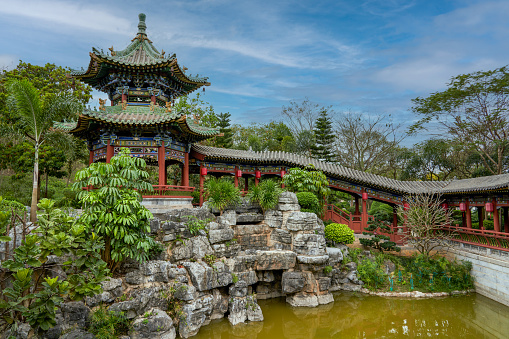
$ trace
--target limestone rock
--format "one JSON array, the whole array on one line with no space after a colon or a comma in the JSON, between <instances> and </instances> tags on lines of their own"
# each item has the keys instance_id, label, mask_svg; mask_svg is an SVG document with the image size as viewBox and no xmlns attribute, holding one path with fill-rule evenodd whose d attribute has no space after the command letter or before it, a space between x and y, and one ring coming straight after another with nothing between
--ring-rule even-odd
<instances>
[{"instance_id":1,"label":"limestone rock","mask_svg":"<svg viewBox=\"0 0 509 339\"><path fill-rule=\"evenodd\" d=\"M225 313L228 311L228 297L222 294L221 293L218 289L214 289L212 294L213 300L213 308L212 313L210 317L211 320L223 318Z\"/></svg>"},{"instance_id":2,"label":"limestone rock","mask_svg":"<svg viewBox=\"0 0 509 339\"><path fill-rule=\"evenodd\" d=\"M184 262L183 265L187 269L192 282L198 291L204 291L223 286L226 286L232 283L232 276L228 267L224 263L220 262L214 263L215 269L211 267L204 263L196 262Z\"/></svg>"},{"instance_id":3,"label":"limestone rock","mask_svg":"<svg viewBox=\"0 0 509 339\"><path fill-rule=\"evenodd\" d=\"M86 306L83 302L79 301L73 301L71 302L63 303L61 306L61 310L63 318L63 324L61 327L63 332L64 330L75 327L73 328L83 329L87 328L89 321L90 308Z\"/></svg>"},{"instance_id":4,"label":"limestone rock","mask_svg":"<svg viewBox=\"0 0 509 339\"><path fill-rule=\"evenodd\" d=\"M59 337L61 338L58 339L94 339L97 337L94 335L84 330L78 329L77 329L66 333Z\"/></svg>"},{"instance_id":5,"label":"limestone rock","mask_svg":"<svg viewBox=\"0 0 509 339\"><path fill-rule=\"evenodd\" d=\"M271 236L271 240L274 241L286 244L291 244L292 242L292 237L289 231L278 229L276 229L272 231Z\"/></svg>"},{"instance_id":6,"label":"limestone rock","mask_svg":"<svg viewBox=\"0 0 509 339\"><path fill-rule=\"evenodd\" d=\"M300 272L283 272L282 279L282 289L283 293L287 294L294 293L302 291L306 283L306 277Z\"/></svg>"},{"instance_id":7,"label":"limestone rock","mask_svg":"<svg viewBox=\"0 0 509 339\"><path fill-rule=\"evenodd\" d=\"M264 220L264 218L263 214L259 213L255 213L249 212L251 213L242 213L237 215L237 225L240 224L249 224L258 223Z\"/></svg>"},{"instance_id":8,"label":"limestone rock","mask_svg":"<svg viewBox=\"0 0 509 339\"><path fill-rule=\"evenodd\" d=\"M235 211L236 210L225 210L221 216L217 218L218 223L223 224L230 226L236 225L237 223L237 215Z\"/></svg>"},{"instance_id":9,"label":"limestone rock","mask_svg":"<svg viewBox=\"0 0 509 339\"><path fill-rule=\"evenodd\" d=\"M282 227L283 219L283 214L281 211L277 210L269 210L265 212L265 224L272 228L278 228L278 229Z\"/></svg>"},{"instance_id":10,"label":"limestone rock","mask_svg":"<svg viewBox=\"0 0 509 339\"><path fill-rule=\"evenodd\" d=\"M315 307L319 305L318 298L316 295L305 294L297 293L299 294L294 294L286 297L286 302L295 307Z\"/></svg>"},{"instance_id":11,"label":"limestone rock","mask_svg":"<svg viewBox=\"0 0 509 339\"><path fill-rule=\"evenodd\" d=\"M260 307L257 302L256 297L252 296L247 296L246 299L246 305L247 313L246 311L247 319L247 320L252 321L263 321L264 319L262 311Z\"/></svg>"},{"instance_id":12,"label":"limestone rock","mask_svg":"<svg viewBox=\"0 0 509 339\"><path fill-rule=\"evenodd\" d=\"M287 270L294 267L296 262L296 254L291 251L282 251L277 250L273 251L258 251L256 258L256 270Z\"/></svg>"},{"instance_id":13,"label":"limestone rock","mask_svg":"<svg viewBox=\"0 0 509 339\"><path fill-rule=\"evenodd\" d=\"M245 297L247 294L247 284L244 280L239 280L234 284L229 287L229 293L230 297L235 297L233 298L240 297Z\"/></svg>"},{"instance_id":14,"label":"limestone rock","mask_svg":"<svg viewBox=\"0 0 509 339\"><path fill-rule=\"evenodd\" d=\"M85 297L86 303L89 307L94 307L102 303L110 303L114 301L117 297L121 296L123 291L122 284L122 280L120 279L106 278L108 279L100 283L102 284L103 292L92 297Z\"/></svg>"},{"instance_id":15,"label":"limestone rock","mask_svg":"<svg viewBox=\"0 0 509 339\"><path fill-rule=\"evenodd\" d=\"M328 294L319 295L317 296L318 302L321 305L327 304L335 301L334 300L332 293L326 293Z\"/></svg>"},{"instance_id":16,"label":"limestone rock","mask_svg":"<svg viewBox=\"0 0 509 339\"><path fill-rule=\"evenodd\" d=\"M213 305L214 298L210 295L204 295L204 296L194 300L187 304L183 305L182 309L183 315L181 320L179 324L179 333L181 337L186 338L196 335L201 327L210 317L212 313Z\"/></svg>"},{"instance_id":17,"label":"limestone rock","mask_svg":"<svg viewBox=\"0 0 509 339\"><path fill-rule=\"evenodd\" d=\"M316 256L312 256L298 255L297 257L297 261L302 264L315 265L323 265L328 262L330 256L326 255Z\"/></svg>"},{"instance_id":18,"label":"limestone rock","mask_svg":"<svg viewBox=\"0 0 509 339\"><path fill-rule=\"evenodd\" d=\"M246 282L247 285L252 285L258 282L258 277L256 271L247 271L243 272L239 272L235 273L238 279L238 280L242 280Z\"/></svg>"},{"instance_id":19,"label":"limestone rock","mask_svg":"<svg viewBox=\"0 0 509 339\"><path fill-rule=\"evenodd\" d=\"M329 260L328 265L332 266L333 267L334 266L343 260L343 252L339 249L337 248L327 247L326 250L327 255L329 256Z\"/></svg>"},{"instance_id":20,"label":"limestone rock","mask_svg":"<svg viewBox=\"0 0 509 339\"><path fill-rule=\"evenodd\" d=\"M306 234L300 233L294 236L294 252L298 254L317 256L325 255L326 253L325 249L326 247L325 239L322 235L314 234Z\"/></svg>"},{"instance_id":21,"label":"limestone rock","mask_svg":"<svg viewBox=\"0 0 509 339\"><path fill-rule=\"evenodd\" d=\"M244 323L247 319L246 298L231 298L229 304L229 312L228 319L230 323L234 326L240 323Z\"/></svg>"},{"instance_id":22,"label":"limestone rock","mask_svg":"<svg viewBox=\"0 0 509 339\"><path fill-rule=\"evenodd\" d=\"M292 212L288 217L286 224L286 228L291 231L313 231L319 228L317 220L318 220L316 214L308 212Z\"/></svg>"},{"instance_id":23,"label":"limestone rock","mask_svg":"<svg viewBox=\"0 0 509 339\"><path fill-rule=\"evenodd\" d=\"M209 233L209 238L210 244L214 244L231 240L234 236L234 232L230 227L226 229L210 230Z\"/></svg>"},{"instance_id":24,"label":"limestone rock","mask_svg":"<svg viewBox=\"0 0 509 339\"><path fill-rule=\"evenodd\" d=\"M241 247L236 241L234 242L230 241L230 242L227 241L226 243L216 244L211 245L216 257L219 258L224 257L228 258L237 256L241 249Z\"/></svg>"},{"instance_id":25,"label":"limestone rock","mask_svg":"<svg viewBox=\"0 0 509 339\"><path fill-rule=\"evenodd\" d=\"M258 281L267 282L271 282L275 280L274 273L271 271L256 271L257 275Z\"/></svg>"},{"instance_id":26,"label":"limestone rock","mask_svg":"<svg viewBox=\"0 0 509 339\"><path fill-rule=\"evenodd\" d=\"M195 299L196 289L193 285L189 285L181 283L176 283L174 287L175 288L174 297L180 300L185 301L189 301Z\"/></svg>"},{"instance_id":27,"label":"limestone rock","mask_svg":"<svg viewBox=\"0 0 509 339\"><path fill-rule=\"evenodd\" d=\"M144 314L136 318L133 323L133 330L131 335L131 339L176 339L176 331L171 318L167 314L167 313L157 308L152 308Z\"/></svg>"},{"instance_id":28,"label":"limestone rock","mask_svg":"<svg viewBox=\"0 0 509 339\"><path fill-rule=\"evenodd\" d=\"M186 240L180 245L175 248L171 250L171 256L173 261L179 261L188 259L192 258L196 260L203 258L206 255L210 255L214 253L206 236L199 235Z\"/></svg>"}]
</instances>

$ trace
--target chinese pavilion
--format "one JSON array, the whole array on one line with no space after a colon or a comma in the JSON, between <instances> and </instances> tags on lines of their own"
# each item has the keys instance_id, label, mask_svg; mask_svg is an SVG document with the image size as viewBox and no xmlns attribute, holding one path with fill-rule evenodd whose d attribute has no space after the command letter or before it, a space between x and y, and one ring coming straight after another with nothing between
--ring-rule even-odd
<instances>
[{"instance_id":1,"label":"chinese pavilion","mask_svg":"<svg viewBox=\"0 0 509 339\"><path fill-rule=\"evenodd\" d=\"M248 178L254 178L255 186L262 177L284 177L287 168L312 165L328 177L330 188L351 194L355 201L355 212L351 214L329 204L325 218L347 224L359 234L367 225L368 216L366 203L368 199L384 202L394 207L393 233L390 237L397 241L406 227L397 225L396 206L405 206L405 197L414 194L433 193L444 199L443 208L460 210L463 216L463 224L450 226L458 235L458 241L509 251L509 174L461 180L421 182L401 181L359 171L299 155L282 152L258 152L208 147L195 142L219 135L219 130L201 126L185 112L175 110L172 105L175 99L210 84L205 77L186 75L186 68L179 66L175 54L165 56L165 52L156 49L146 34L145 14L139 14L138 34L124 50L109 49L109 54L93 48L87 70L72 72L74 77L107 94L111 104L106 106L106 100L100 100L99 110L86 110L79 116L77 124L57 123L56 126L86 140L90 151L90 162L103 161L109 162L121 147L129 147L133 156L145 158L148 162L159 167L159 185L154 186L157 196L168 198L164 193L171 190L189 193L195 189L189 186L189 173L200 174L200 205L203 201L203 182L206 175L233 175L237 187L240 179L245 178L244 190L248 190ZM166 167L176 162L182 166L181 186L167 186ZM485 212L493 216L494 230L484 230L482 219ZM477 211L479 218L479 230L472 227L471 211Z\"/></svg>"},{"instance_id":2,"label":"chinese pavilion","mask_svg":"<svg viewBox=\"0 0 509 339\"><path fill-rule=\"evenodd\" d=\"M142 157L150 164L157 164L159 168L159 184L156 190L164 190L166 183L166 169L169 164L178 163L182 165L182 187L189 187L189 155L193 143L219 134L218 130L201 126L194 120L188 118L185 112L173 110L173 101L180 96L186 95L204 86L210 85L206 77L186 75L186 68L179 65L175 54L170 55L156 49L146 34L145 14L140 14L137 34L124 50L115 50L112 46L107 53L94 48L90 54L90 62L86 70L71 72L72 76L90 85L95 89L107 94L111 105L106 105L106 100L99 99L100 105L98 110L86 110L79 116L77 125L62 124L58 127L66 129L71 133L87 141L90 152L89 162L104 161L108 162L119 151L120 147L128 147L134 157Z\"/></svg>"}]
</instances>

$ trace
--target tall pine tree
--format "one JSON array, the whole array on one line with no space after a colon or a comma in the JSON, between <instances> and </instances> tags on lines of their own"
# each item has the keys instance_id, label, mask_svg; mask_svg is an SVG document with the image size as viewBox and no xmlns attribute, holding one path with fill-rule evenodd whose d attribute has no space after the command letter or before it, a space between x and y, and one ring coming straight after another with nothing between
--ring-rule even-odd
<instances>
[{"instance_id":1,"label":"tall pine tree","mask_svg":"<svg viewBox=\"0 0 509 339\"><path fill-rule=\"evenodd\" d=\"M335 139L335 137L332 131L332 123L331 119L328 115L328 109L322 108L320 114L315 123L313 131L315 138L315 144L311 146L311 153L313 157L323 161L332 162L336 162L336 156L333 151L333 146Z\"/></svg>"},{"instance_id":2,"label":"tall pine tree","mask_svg":"<svg viewBox=\"0 0 509 339\"><path fill-rule=\"evenodd\" d=\"M224 135L216 138L216 146L224 148L233 148L233 132L230 124L230 120L231 114L229 113L220 113L218 116L219 120L218 127L220 128L220 132Z\"/></svg>"}]
</instances>

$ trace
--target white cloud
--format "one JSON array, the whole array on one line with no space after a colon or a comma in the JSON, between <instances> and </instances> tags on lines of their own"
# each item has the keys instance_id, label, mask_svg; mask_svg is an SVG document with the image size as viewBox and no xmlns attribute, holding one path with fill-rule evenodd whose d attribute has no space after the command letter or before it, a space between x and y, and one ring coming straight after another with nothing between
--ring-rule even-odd
<instances>
[{"instance_id":1,"label":"white cloud","mask_svg":"<svg viewBox=\"0 0 509 339\"><path fill-rule=\"evenodd\" d=\"M106 33L127 34L132 34L131 21L113 15L111 9L103 8L99 5L88 5L82 2L75 2L52 0L47 1L33 0L5 0L1 2L0 10L0 14L21 17L25 19L40 21L46 26L49 23L56 27L62 32L66 32L66 28L61 27L61 25L80 29L98 31Z\"/></svg>"},{"instance_id":2,"label":"white cloud","mask_svg":"<svg viewBox=\"0 0 509 339\"><path fill-rule=\"evenodd\" d=\"M16 67L18 61L16 57L12 55L6 54L0 54L0 71L5 70L10 70Z\"/></svg>"}]
</instances>

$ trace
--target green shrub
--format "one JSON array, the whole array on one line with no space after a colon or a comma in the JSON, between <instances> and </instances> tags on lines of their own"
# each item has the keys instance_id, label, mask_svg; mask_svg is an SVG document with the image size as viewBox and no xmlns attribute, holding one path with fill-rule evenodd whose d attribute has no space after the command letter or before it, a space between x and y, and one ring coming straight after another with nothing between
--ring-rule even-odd
<instances>
[{"instance_id":1,"label":"green shrub","mask_svg":"<svg viewBox=\"0 0 509 339\"><path fill-rule=\"evenodd\" d=\"M358 278L364 282L365 287L371 290L376 290L386 282L387 276L384 271L378 260L373 260L369 258L365 258L358 264L357 268L358 274Z\"/></svg>"},{"instance_id":2,"label":"green shrub","mask_svg":"<svg viewBox=\"0 0 509 339\"><path fill-rule=\"evenodd\" d=\"M316 214L319 215L323 214L322 206L321 205L319 201L317 196L313 193L309 192L297 192L296 195L299 203L301 207L301 211L306 212L311 212Z\"/></svg>"},{"instance_id":3,"label":"green shrub","mask_svg":"<svg viewBox=\"0 0 509 339\"><path fill-rule=\"evenodd\" d=\"M223 179L212 178L205 183L205 193L208 202L211 207L217 209L221 214L226 207L231 206L233 207L239 205L241 201L240 193L239 188L235 187L233 183L227 180Z\"/></svg>"},{"instance_id":4,"label":"green shrub","mask_svg":"<svg viewBox=\"0 0 509 339\"><path fill-rule=\"evenodd\" d=\"M347 225L343 224L332 223L325 227L325 238L329 240L337 243L352 244L355 240L354 231L350 229Z\"/></svg>"},{"instance_id":5,"label":"green shrub","mask_svg":"<svg viewBox=\"0 0 509 339\"><path fill-rule=\"evenodd\" d=\"M131 325L130 321L123 312L115 312L107 310L102 306L92 313L91 318L91 324L89 330L91 333L95 335L97 339L115 339L122 335L128 335Z\"/></svg>"},{"instance_id":6,"label":"green shrub","mask_svg":"<svg viewBox=\"0 0 509 339\"><path fill-rule=\"evenodd\" d=\"M494 221L490 219L487 219L483 221L483 226L485 230L494 230Z\"/></svg>"},{"instance_id":7,"label":"green shrub","mask_svg":"<svg viewBox=\"0 0 509 339\"><path fill-rule=\"evenodd\" d=\"M264 180L257 186L252 187L248 193L247 197L251 202L258 203L264 212L270 209L274 209L277 205L279 201L279 195L281 194L282 190L279 183L273 180L267 179L269 180Z\"/></svg>"},{"instance_id":8,"label":"green shrub","mask_svg":"<svg viewBox=\"0 0 509 339\"><path fill-rule=\"evenodd\" d=\"M324 275L325 274L329 274L333 270L332 266L328 265L329 266L325 266L323 270Z\"/></svg>"}]
</instances>

